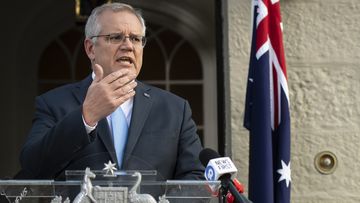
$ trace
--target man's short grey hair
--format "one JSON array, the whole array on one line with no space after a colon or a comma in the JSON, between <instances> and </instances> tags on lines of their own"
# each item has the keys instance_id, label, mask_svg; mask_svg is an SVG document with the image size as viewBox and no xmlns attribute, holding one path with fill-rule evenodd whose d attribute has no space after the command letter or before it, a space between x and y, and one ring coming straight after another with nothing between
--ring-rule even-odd
<instances>
[{"instance_id":1,"label":"man's short grey hair","mask_svg":"<svg viewBox=\"0 0 360 203\"><path fill-rule=\"evenodd\" d=\"M146 29L145 22L140 11L135 9L131 6L130 5L116 2L114 3L107 3L95 8L92 12L87 21L85 27L85 36L86 38L90 38L93 36L99 35L99 34L101 30L101 25L98 21L98 16L99 18L100 14L106 10L110 10L114 12L125 11L127 11L134 14L139 20L142 26L142 33L144 37L145 35ZM94 43L96 42L96 38L91 39Z\"/></svg>"}]
</instances>

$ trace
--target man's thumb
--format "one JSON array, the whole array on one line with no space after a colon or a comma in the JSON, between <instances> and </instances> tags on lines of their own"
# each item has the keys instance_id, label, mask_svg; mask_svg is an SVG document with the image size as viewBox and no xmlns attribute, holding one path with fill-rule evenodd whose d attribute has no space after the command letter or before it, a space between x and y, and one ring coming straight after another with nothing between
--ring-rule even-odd
<instances>
[{"instance_id":1,"label":"man's thumb","mask_svg":"<svg viewBox=\"0 0 360 203\"><path fill-rule=\"evenodd\" d=\"M103 79L103 69L99 64L95 64L93 70L95 74L95 76L94 81L98 82Z\"/></svg>"}]
</instances>

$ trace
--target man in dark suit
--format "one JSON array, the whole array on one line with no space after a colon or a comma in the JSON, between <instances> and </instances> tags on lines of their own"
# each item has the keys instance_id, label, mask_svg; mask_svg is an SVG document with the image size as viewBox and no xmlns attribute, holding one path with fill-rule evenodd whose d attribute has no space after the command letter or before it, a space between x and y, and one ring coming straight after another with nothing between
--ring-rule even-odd
<instances>
[{"instance_id":1,"label":"man in dark suit","mask_svg":"<svg viewBox=\"0 0 360 203\"><path fill-rule=\"evenodd\" d=\"M36 111L33 125L21 152L20 160L23 172L29 178L64 179L64 170L84 170L87 166L94 170L101 170L108 161L117 163L117 169L128 170L157 170L157 180L178 179L203 179L203 168L198 158L199 153L202 149L196 130L196 126L191 117L191 110L187 101L171 93L142 83L136 80L142 66L143 48L146 42L145 35L145 24L142 16L129 5L117 3L103 5L94 9L86 24L84 46L91 63L93 74L78 83L67 85L50 91L36 98ZM117 132L114 127L118 125L113 112L120 110L124 115L128 128L123 136L117 137Z\"/></svg>"}]
</instances>

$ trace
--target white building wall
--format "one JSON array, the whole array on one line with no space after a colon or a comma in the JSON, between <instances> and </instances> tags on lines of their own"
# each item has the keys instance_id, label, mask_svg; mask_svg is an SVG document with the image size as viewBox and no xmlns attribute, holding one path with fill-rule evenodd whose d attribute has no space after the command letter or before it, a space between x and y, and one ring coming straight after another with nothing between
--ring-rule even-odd
<instances>
[{"instance_id":1,"label":"white building wall","mask_svg":"<svg viewBox=\"0 0 360 203\"><path fill-rule=\"evenodd\" d=\"M360 11L360 0L355 0L281 0L281 7L284 30L284 39L291 107L292 131L291 161L292 173L292 202L298 203L360 202L360 146ZM242 127L247 74L249 59L251 36L251 0L229 0L228 5L230 82L231 90L232 146L233 158L240 171L238 177L247 186L249 145L248 132ZM331 151L337 158L338 165L334 173L327 175L322 174L317 171L314 165L315 156L322 151Z\"/></svg>"}]
</instances>

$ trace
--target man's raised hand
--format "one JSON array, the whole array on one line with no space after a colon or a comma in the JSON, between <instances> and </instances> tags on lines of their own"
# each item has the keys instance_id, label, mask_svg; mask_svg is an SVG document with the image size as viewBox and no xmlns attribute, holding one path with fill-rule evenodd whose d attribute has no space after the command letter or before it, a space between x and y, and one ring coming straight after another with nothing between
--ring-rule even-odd
<instances>
[{"instance_id":1,"label":"man's raised hand","mask_svg":"<svg viewBox=\"0 0 360 203\"><path fill-rule=\"evenodd\" d=\"M95 63L93 70L95 74L94 79L87 92L83 105L83 116L86 123L90 126L95 126L98 121L105 117L109 115L124 102L135 95L134 89L138 83L135 82L136 74L129 71L129 69L121 69L117 71L113 72L108 75L104 77L103 74L103 68L99 65Z\"/></svg>"}]
</instances>

